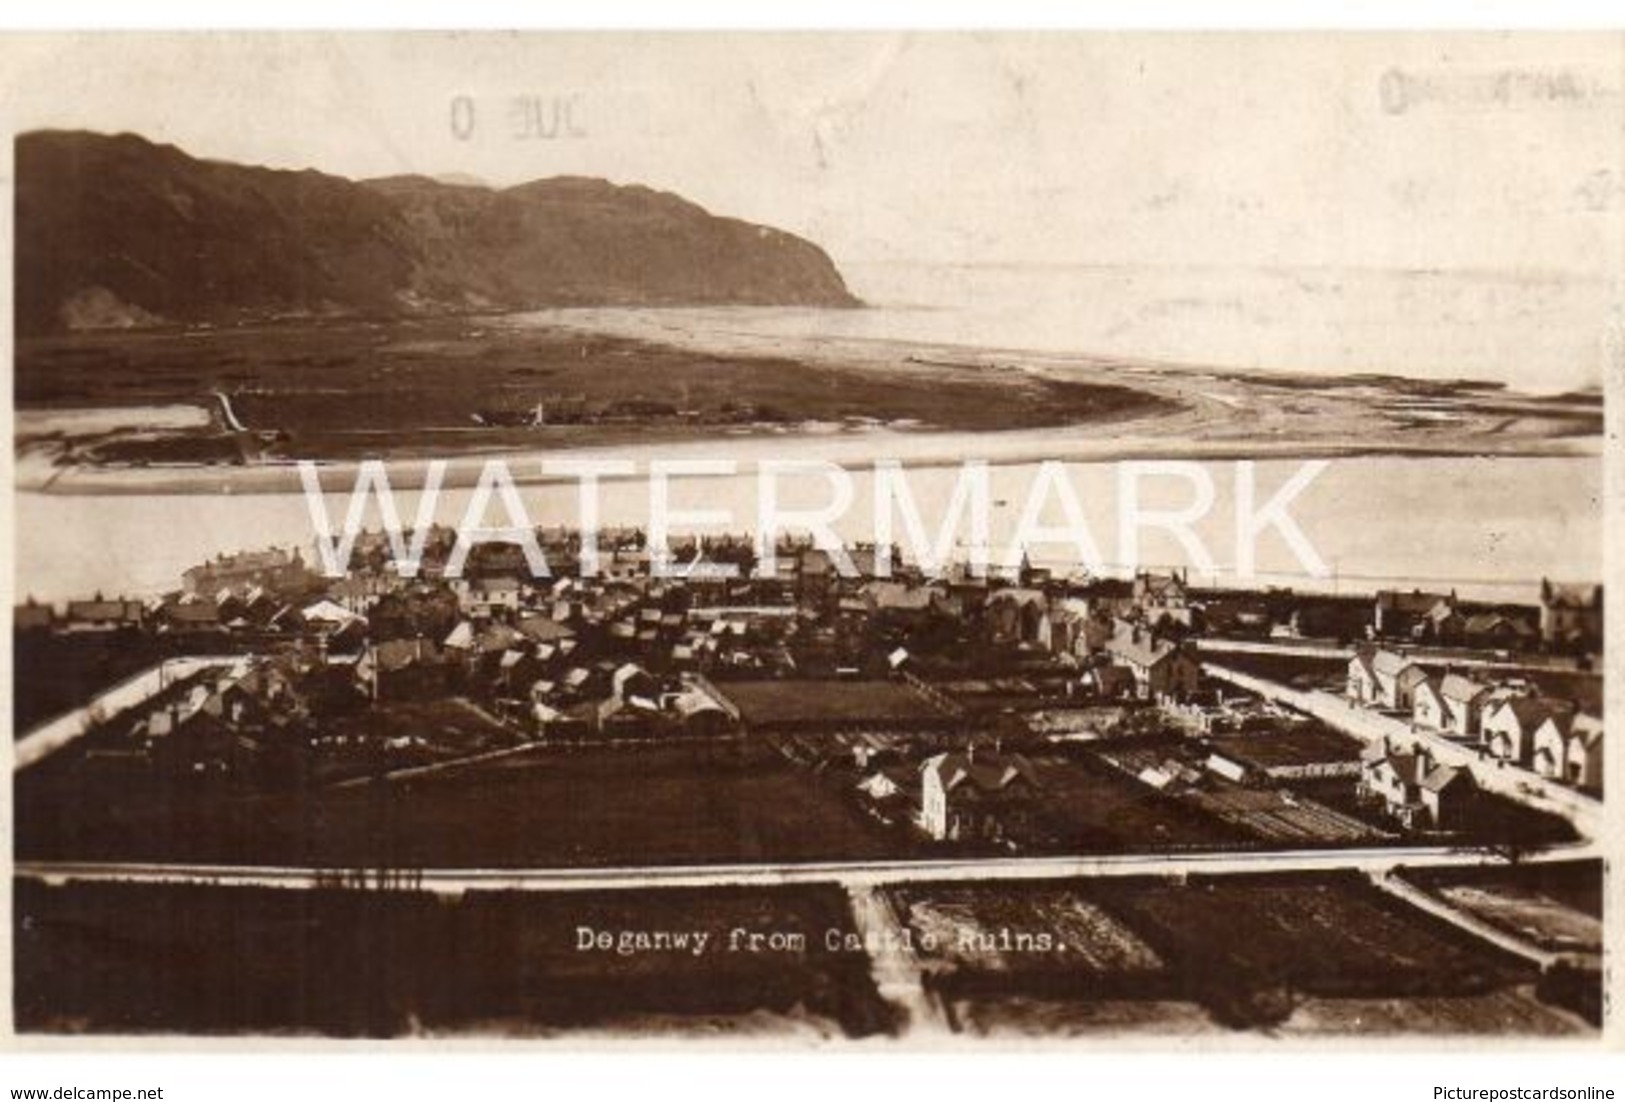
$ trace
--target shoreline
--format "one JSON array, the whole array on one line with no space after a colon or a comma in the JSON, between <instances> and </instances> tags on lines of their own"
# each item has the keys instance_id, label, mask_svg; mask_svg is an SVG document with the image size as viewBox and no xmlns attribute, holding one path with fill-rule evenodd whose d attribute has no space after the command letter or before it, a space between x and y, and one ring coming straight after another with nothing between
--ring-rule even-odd
<instances>
[{"instance_id":1,"label":"shoreline","mask_svg":"<svg viewBox=\"0 0 1625 1102\"><path fill-rule=\"evenodd\" d=\"M447 456L402 456L383 459L395 490L419 488L420 480L396 481L396 475L418 475L437 459L448 464L441 487L447 490L474 487L486 461L501 461L518 486L573 482L574 475L543 472L546 460L634 462L635 472L600 476L606 483L646 480L650 462L705 459L733 460L742 467L783 458L792 447L798 460L823 461L861 470L884 460L898 460L912 470L955 468L972 458L1003 468L1054 461L1092 465L1133 460L1270 461L1391 457L1401 459L1543 459L1604 458L1604 441L1590 436L1541 440L1508 440L1498 449L1477 438L1453 446L1440 440L1404 446L1389 442L1172 439L1168 437L1079 438L1079 428L1016 430L997 433L921 433L872 432L837 438L822 434L790 433L718 440L686 440L618 446L596 445L549 450L525 449ZM59 467L26 455L15 459L15 492L56 496L281 495L304 492L298 461L252 466L209 466L165 468ZM364 460L315 460L325 490L349 489ZM721 473L683 478L726 478L734 475Z\"/></svg>"},{"instance_id":2,"label":"shoreline","mask_svg":"<svg viewBox=\"0 0 1625 1102\"><path fill-rule=\"evenodd\" d=\"M1540 398L1494 382L1446 381L1369 373L1319 377L1301 372L1274 373L1074 353L1039 353L836 335L769 336L683 325L683 315L592 310L487 316L488 327L517 331L589 333L633 342L655 351L698 353L726 362L770 356L814 371L836 369L862 382L927 384L975 375L1020 392L1034 383L1130 387L1161 407L1154 412L1105 410L1059 425L965 428L879 424L837 427L810 417L774 429L757 425L741 432L680 432L659 424L594 431L556 441L558 447L511 440L436 455L404 429L378 455L313 458L325 479L353 483L361 462L374 457L404 475L439 459L448 462L447 488L473 486L485 461L502 460L519 485L569 480L540 470L543 459L634 461L642 470L629 476L605 476L605 481L644 477L651 460L722 459L745 464L787 456L865 468L884 458L922 469L960 466L969 457L1002 467L1054 460L1087 464L1146 459L1229 461L1373 457L1602 457L1606 448L1587 395ZM55 495L302 494L298 460L278 458L245 465L210 462L168 465L58 464L73 449L47 433L27 441L14 455L14 487L18 492ZM121 408L103 405L53 412L94 420Z\"/></svg>"}]
</instances>

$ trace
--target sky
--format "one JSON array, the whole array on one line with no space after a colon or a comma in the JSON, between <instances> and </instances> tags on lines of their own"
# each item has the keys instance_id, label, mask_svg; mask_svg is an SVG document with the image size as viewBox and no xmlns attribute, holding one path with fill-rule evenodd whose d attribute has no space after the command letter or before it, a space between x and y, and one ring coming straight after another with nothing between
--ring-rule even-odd
<instances>
[{"instance_id":1,"label":"sky","mask_svg":"<svg viewBox=\"0 0 1625 1102\"><path fill-rule=\"evenodd\" d=\"M1619 270L1625 182L1625 35L1282 35L500 34L471 34L12 36L0 42L4 121L16 130L55 127L137 132L201 156L364 177L399 173L468 174L499 186L557 174L593 175L675 191L713 210L808 235L841 262L900 260L962 263L1207 265L1530 272L1601 281Z\"/></svg>"}]
</instances>

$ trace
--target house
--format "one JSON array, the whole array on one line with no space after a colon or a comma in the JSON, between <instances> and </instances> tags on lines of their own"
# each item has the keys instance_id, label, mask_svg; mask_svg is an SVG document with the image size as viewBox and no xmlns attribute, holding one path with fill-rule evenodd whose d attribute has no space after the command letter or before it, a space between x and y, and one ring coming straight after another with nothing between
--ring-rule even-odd
<instances>
[{"instance_id":1,"label":"house","mask_svg":"<svg viewBox=\"0 0 1625 1102\"><path fill-rule=\"evenodd\" d=\"M519 578L506 574L481 577L465 581L460 579L452 585L458 597L460 611L465 615L477 617L489 617L501 611L514 612L521 608L523 588Z\"/></svg>"},{"instance_id":2,"label":"house","mask_svg":"<svg viewBox=\"0 0 1625 1102\"><path fill-rule=\"evenodd\" d=\"M1428 678L1426 672L1399 653L1383 649L1373 651L1362 647L1350 661L1348 669L1348 695L1359 703L1392 710L1409 710L1413 708L1416 689Z\"/></svg>"},{"instance_id":3,"label":"house","mask_svg":"<svg viewBox=\"0 0 1625 1102\"><path fill-rule=\"evenodd\" d=\"M940 753L926 760L921 767L921 826L934 840L1002 837L1005 827L1000 813L1024 802L1041 786L1031 764L1019 754L1005 755L972 747L965 752Z\"/></svg>"},{"instance_id":4,"label":"house","mask_svg":"<svg viewBox=\"0 0 1625 1102\"><path fill-rule=\"evenodd\" d=\"M1387 638L1437 638L1439 629L1453 630L1459 626L1455 595L1426 592L1414 588L1411 592L1391 590L1380 590L1376 595L1373 623L1375 636Z\"/></svg>"},{"instance_id":5,"label":"house","mask_svg":"<svg viewBox=\"0 0 1625 1102\"><path fill-rule=\"evenodd\" d=\"M616 695L598 702L595 709L596 726L598 731L611 737L644 737L655 733L663 724L665 718L657 702L649 698L637 695L624 696Z\"/></svg>"},{"instance_id":6,"label":"house","mask_svg":"<svg viewBox=\"0 0 1625 1102\"><path fill-rule=\"evenodd\" d=\"M1051 646L1052 627L1048 609L1048 598L1042 590L1014 587L993 592L986 604L984 620L990 642L997 644L1030 645L1047 649Z\"/></svg>"},{"instance_id":7,"label":"house","mask_svg":"<svg viewBox=\"0 0 1625 1102\"><path fill-rule=\"evenodd\" d=\"M678 691L668 695L664 703L666 709L680 724L685 733L700 736L716 736L728 732L735 725L736 717L723 703L700 683L692 680L685 680Z\"/></svg>"},{"instance_id":8,"label":"house","mask_svg":"<svg viewBox=\"0 0 1625 1102\"><path fill-rule=\"evenodd\" d=\"M166 600L158 609L155 615L162 631L177 633L200 632L215 632L221 629L218 607L212 598L191 594L186 594L176 599ZM70 604L69 609L71 618L74 607Z\"/></svg>"},{"instance_id":9,"label":"house","mask_svg":"<svg viewBox=\"0 0 1625 1102\"><path fill-rule=\"evenodd\" d=\"M1449 673L1440 681L1440 691L1446 707L1444 730L1450 733L1464 738L1476 736L1479 732L1484 703L1489 699L1491 691L1489 686L1459 674Z\"/></svg>"},{"instance_id":10,"label":"house","mask_svg":"<svg viewBox=\"0 0 1625 1102\"><path fill-rule=\"evenodd\" d=\"M105 600L98 596L92 600L68 602L61 630L71 633L109 632L141 626L145 610L140 601L120 599Z\"/></svg>"},{"instance_id":11,"label":"house","mask_svg":"<svg viewBox=\"0 0 1625 1102\"><path fill-rule=\"evenodd\" d=\"M1425 677L1413 693L1412 718L1416 726L1448 733L1465 738L1478 735L1483 704L1490 697L1490 687L1458 674L1450 673L1441 678Z\"/></svg>"},{"instance_id":12,"label":"house","mask_svg":"<svg viewBox=\"0 0 1625 1102\"><path fill-rule=\"evenodd\" d=\"M1556 780L1563 778L1568 742L1573 716L1567 713L1559 712L1546 716L1535 729L1531 740L1530 767L1541 776Z\"/></svg>"},{"instance_id":13,"label":"house","mask_svg":"<svg viewBox=\"0 0 1625 1102\"><path fill-rule=\"evenodd\" d=\"M30 598L26 603L14 606L13 630L17 632L44 631L51 629L54 625L55 619L52 606L48 604L40 604Z\"/></svg>"},{"instance_id":14,"label":"house","mask_svg":"<svg viewBox=\"0 0 1625 1102\"><path fill-rule=\"evenodd\" d=\"M1394 707L1401 712L1408 712L1413 708L1417 689L1429 678L1428 672L1422 667L1407 660L1405 664L1394 677L1393 682Z\"/></svg>"},{"instance_id":15,"label":"house","mask_svg":"<svg viewBox=\"0 0 1625 1102\"><path fill-rule=\"evenodd\" d=\"M1359 790L1362 797L1381 801L1390 815L1408 829L1453 829L1469 813L1477 793L1477 786L1469 769L1438 764L1426 750L1407 753L1396 752L1387 746L1375 747L1363 760Z\"/></svg>"},{"instance_id":16,"label":"house","mask_svg":"<svg viewBox=\"0 0 1625 1102\"><path fill-rule=\"evenodd\" d=\"M1503 697L1485 709L1481 723L1482 739L1489 753L1495 758L1521 765L1529 765L1533 754L1535 732L1558 708L1551 702L1535 696L1516 695Z\"/></svg>"},{"instance_id":17,"label":"house","mask_svg":"<svg viewBox=\"0 0 1625 1102\"><path fill-rule=\"evenodd\" d=\"M1154 627L1170 623L1190 627L1193 619L1185 571L1162 574L1150 572L1136 572L1131 589L1132 602L1147 623Z\"/></svg>"},{"instance_id":18,"label":"house","mask_svg":"<svg viewBox=\"0 0 1625 1102\"><path fill-rule=\"evenodd\" d=\"M1087 658L1101 652L1113 634L1111 624L1090 615L1087 603L1076 598L1066 598L1051 607L1050 648L1055 655L1068 655L1080 659Z\"/></svg>"},{"instance_id":19,"label":"house","mask_svg":"<svg viewBox=\"0 0 1625 1102\"><path fill-rule=\"evenodd\" d=\"M1201 674L1199 665L1186 648L1170 640L1157 639L1149 629L1137 624L1123 624L1105 648L1114 664L1124 666L1132 672L1138 693L1143 698L1188 698L1198 691Z\"/></svg>"},{"instance_id":20,"label":"house","mask_svg":"<svg viewBox=\"0 0 1625 1102\"><path fill-rule=\"evenodd\" d=\"M940 591L930 587L913 585L899 581L869 581L862 586L858 598L865 615L886 626L918 627L933 617Z\"/></svg>"},{"instance_id":21,"label":"house","mask_svg":"<svg viewBox=\"0 0 1625 1102\"><path fill-rule=\"evenodd\" d=\"M1532 742L1531 767L1542 776L1592 790L1600 790L1602 786L1602 720L1586 712L1570 713L1559 711L1547 716L1535 730Z\"/></svg>"},{"instance_id":22,"label":"house","mask_svg":"<svg viewBox=\"0 0 1625 1102\"><path fill-rule=\"evenodd\" d=\"M326 591L327 598L355 614L365 616L380 600L391 592L392 586L388 579L375 575L351 574L329 585ZM265 595L263 587L255 586L251 588L256 595Z\"/></svg>"},{"instance_id":23,"label":"house","mask_svg":"<svg viewBox=\"0 0 1625 1102\"><path fill-rule=\"evenodd\" d=\"M1581 650L1594 653L1601 651L1603 636L1603 592L1600 584L1559 583L1542 578L1540 627L1542 640L1550 647Z\"/></svg>"},{"instance_id":24,"label":"house","mask_svg":"<svg viewBox=\"0 0 1625 1102\"><path fill-rule=\"evenodd\" d=\"M1448 722L1447 716L1448 710L1441 689L1440 679L1428 676L1417 687L1413 695L1412 722L1414 726L1435 730L1443 730Z\"/></svg>"},{"instance_id":25,"label":"house","mask_svg":"<svg viewBox=\"0 0 1625 1102\"><path fill-rule=\"evenodd\" d=\"M612 693L615 698L623 700L637 699L651 701L657 699L660 693L660 685L654 677L640 666L634 663L624 663L614 668L610 680Z\"/></svg>"},{"instance_id":26,"label":"house","mask_svg":"<svg viewBox=\"0 0 1625 1102\"><path fill-rule=\"evenodd\" d=\"M357 679L373 699L419 699L438 696L445 692L449 664L443 650L432 641L419 638L411 640L398 639L383 642L369 648L358 661L355 670Z\"/></svg>"},{"instance_id":27,"label":"house","mask_svg":"<svg viewBox=\"0 0 1625 1102\"><path fill-rule=\"evenodd\" d=\"M325 632L336 631L353 623L364 622L364 618L335 601L323 599L306 606L300 610L301 617L306 625L316 630Z\"/></svg>"},{"instance_id":28,"label":"house","mask_svg":"<svg viewBox=\"0 0 1625 1102\"><path fill-rule=\"evenodd\" d=\"M1133 594L1132 584L1128 580L1113 578L1091 578L1069 587L1069 600L1078 602L1092 618L1108 623L1121 619L1133 618L1138 609Z\"/></svg>"},{"instance_id":29,"label":"house","mask_svg":"<svg viewBox=\"0 0 1625 1102\"><path fill-rule=\"evenodd\" d=\"M1601 718L1586 712L1580 712L1571 723L1565 755L1563 779L1577 787L1600 793L1604 785L1603 726Z\"/></svg>"},{"instance_id":30,"label":"house","mask_svg":"<svg viewBox=\"0 0 1625 1102\"><path fill-rule=\"evenodd\" d=\"M1521 650L1526 648L1538 638L1538 633L1527 619L1499 611L1476 613L1466 618L1462 631L1462 639L1468 646L1483 649L1506 650Z\"/></svg>"},{"instance_id":31,"label":"house","mask_svg":"<svg viewBox=\"0 0 1625 1102\"><path fill-rule=\"evenodd\" d=\"M238 588L258 585L281 595L302 593L318 581L317 575L309 571L297 547L291 554L277 547L269 550L217 555L214 559L186 570L182 576L183 589L186 594L202 596L216 594L223 588Z\"/></svg>"}]
</instances>

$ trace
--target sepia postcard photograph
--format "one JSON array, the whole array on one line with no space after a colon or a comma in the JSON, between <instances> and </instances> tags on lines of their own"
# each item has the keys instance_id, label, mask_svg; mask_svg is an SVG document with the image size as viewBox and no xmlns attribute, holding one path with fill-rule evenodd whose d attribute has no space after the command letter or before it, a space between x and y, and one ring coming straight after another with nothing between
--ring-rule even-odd
<instances>
[{"instance_id":1,"label":"sepia postcard photograph","mask_svg":"<svg viewBox=\"0 0 1625 1102\"><path fill-rule=\"evenodd\" d=\"M1619 380L1625 240L1625 34L1617 32L241 31L0 35L9 414L5 977L7 1046L255 1045L766 1046L839 1050L1020 1047L1386 1051L1420 1044L1585 1053L1618 1046L1619 754L1604 606L1616 598Z\"/></svg>"}]
</instances>

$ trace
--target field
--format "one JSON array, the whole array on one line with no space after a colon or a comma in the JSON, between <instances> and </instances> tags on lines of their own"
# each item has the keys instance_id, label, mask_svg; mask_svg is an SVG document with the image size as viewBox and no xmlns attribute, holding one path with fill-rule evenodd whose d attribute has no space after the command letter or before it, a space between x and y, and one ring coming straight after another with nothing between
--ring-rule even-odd
<instances>
[{"instance_id":1,"label":"field","mask_svg":"<svg viewBox=\"0 0 1625 1102\"><path fill-rule=\"evenodd\" d=\"M213 330L125 332L19 340L15 402L21 411L122 407L213 406L212 390L230 394L239 419L253 431L285 434L271 454L337 460L381 456L442 455L684 438L795 423L893 423L953 430L1032 428L1153 414L1179 408L1174 401L1125 386L936 365L888 370L747 355L715 355L615 337L508 324L497 318L310 322ZM206 430L191 429L143 439L68 432L74 460L91 463L218 460ZM545 428L481 426L475 414L526 415L540 403L552 411Z\"/></svg>"},{"instance_id":2,"label":"field","mask_svg":"<svg viewBox=\"0 0 1625 1102\"><path fill-rule=\"evenodd\" d=\"M1531 968L1467 937L1452 927L1394 901L1353 874L1331 876L1194 878L1185 886L1137 882L1100 882L1090 894L1127 924L1171 964L1186 992L1209 1007L1219 1021L1237 1028L1266 1028L1285 1022L1306 999L1400 999L1480 996L1535 978Z\"/></svg>"},{"instance_id":3,"label":"field","mask_svg":"<svg viewBox=\"0 0 1625 1102\"><path fill-rule=\"evenodd\" d=\"M554 894L471 893L454 902L414 893L117 885L49 887L19 879L14 896L15 1004L19 1032L58 1032L231 1034L248 1032L361 1037L461 1034L544 1035L576 1030L611 1033L655 1027L712 1033L769 1031L859 1036L890 1030L893 1020L870 980L866 955L826 949L826 931L853 932L846 897L834 886ZM705 932L706 949L660 947L628 953L582 948L582 928L616 938L620 931ZM757 951L731 947L733 931L800 933L804 944Z\"/></svg>"},{"instance_id":4,"label":"field","mask_svg":"<svg viewBox=\"0 0 1625 1102\"><path fill-rule=\"evenodd\" d=\"M661 865L907 856L906 840L863 816L855 802L763 746L692 745L537 750L466 768L386 782L241 798L115 790L94 797L32 789L26 772L17 786L18 856L23 859L133 859L373 868Z\"/></svg>"},{"instance_id":5,"label":"field","mask_svg":"<svg viewBox=\"0 0 1625 1102\"><path fill-rule=\"evenodd\" d=\"M1143 878L990 885L919 884L889 888L886 895L915 938L926 984L939 998L958 1028L982 1034L1020 1036L1041 1032L1188 1035L1227 1030L1337 1034L1397 1033L1546 1035L1584 1030L1561 997L1536 996L1536 970L1379 891L1355 874L1287 874L1191 878L1187 884ZM1051 940L1033 947L1031 937L1047 933Z\"/></svg>"},{"instance_id":6,"label":"field","mask_svg":"<svg viewBox=\"0 0 1625 1102\"><path fill-rule=\"evenodd\" d=\"M1128 928L1073 889L1012 882L994 889L983 886L899 886L887 890L889 900L917 938L934 941L934 947L922 955L941 968L942 986L956 991L1013 989L1030 993L1034 988L1085 991L1093 995L1130 989L1143 996L1165 967L1160 956Z\"/></svg>"},{"instance_id":7,"label":"field","mask_svg":"<svg viewBox=\"0 0 1625 1102\"><path fill-rule=\"evenodd\" d=\"M522 737L464 697L419 700L380 701L367 710L334 719L324 726L319 756L311 769L315 780L328 783L353 778L357 780L393 770L450 761L514 746Z\"/></svg>"},{"instance_id":8,"label":"field","mask_svg":"<svg viewBox=\"0 0 1625 1102\"><path fill-rule=\"evenodd\" d=\"M1269 844L1294 848L1307 846L1372 844L1395 837L1393 833L1313 801L1294 796L1290 797L1275 789L1258 789L1226 784L1210 792L1193 792L1188 797L1193 805Z\"/></svg>"},{"instance_id":9,"label":"field","mask_svg":"<svg viewBox=\"0 0 1625 1102\"><path fill-rule=\"evenodd\" d=\"M1280 729L1262 733L1223 735L1215 739L1215 749L1235 760L1265 771L1338 762L1359 763L1364 746L1360 741L1316 723L1307 723L1289 726L1282 725Z\"/></svg>"},{"instance_id":10,"label":"field","mask_svg":"<svg viewBox=\"0 0 1625 1102\"><path fill-rule=\"evenodd\" d=\"M1599 861L1556 864L1546 864L1507 869L1413 870L1406 877L1459 909L1542 948L1556 952L1601 954L1603 937L1603 871Z\"/></svg>"},{"instance_id":11,"label":"field","mask_svg":"<svg viewBox=\"0 0 1625 1102\"><path fill-rule=\"evenodd\" d=\"M1042 787L1037 822L1050 834L1059 848L1088 852L1245 848L1250 836L1102 764L1056 757L1033 758Z\"/></svg>"}]
</instances>

